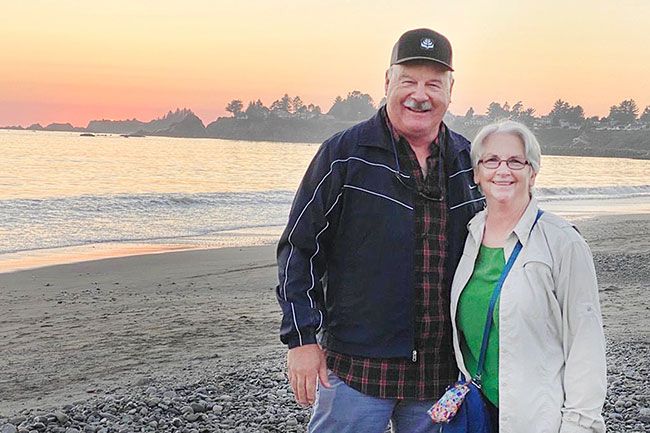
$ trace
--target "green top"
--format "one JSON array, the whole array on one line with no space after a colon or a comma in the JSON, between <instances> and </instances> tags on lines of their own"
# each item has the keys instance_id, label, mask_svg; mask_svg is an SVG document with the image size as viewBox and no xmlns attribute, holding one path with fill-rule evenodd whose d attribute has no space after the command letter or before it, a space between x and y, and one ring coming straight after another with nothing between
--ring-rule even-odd
<instances>
[{"instance_id":1,"label":"green top","mask_svg":"<svg viewBox=\"0 0 650 433\"><path fill-rule=\"evenodd\" d=\"M488 308L494 289L505 266L504 248L492 248L481 245L472 276L463 290L459 300L456 320L459 329L461 348L465 365L472 376L476 373ZM482 392L488 400L498 407L498 375L499 353L499 323L498 319L499 302L497 302L494 309L493 318L493 325L490 331L482 378Z\"/></svg>"}]
</instances>

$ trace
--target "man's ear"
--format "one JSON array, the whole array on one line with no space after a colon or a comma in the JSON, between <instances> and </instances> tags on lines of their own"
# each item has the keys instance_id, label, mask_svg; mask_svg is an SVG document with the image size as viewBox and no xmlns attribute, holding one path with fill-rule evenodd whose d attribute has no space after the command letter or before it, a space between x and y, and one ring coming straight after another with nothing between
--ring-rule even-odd
<instances>
[{"instance_id":1,"label":"man's ear","mask_svg":"<svg viewBox=\"0 0 650 433\"><path fill-rule=\"evenodd\" d=\"M387 94L390 78L390 69L387 69L385 75L385 96L387 96Z\"/></svg>"}]
</instances>

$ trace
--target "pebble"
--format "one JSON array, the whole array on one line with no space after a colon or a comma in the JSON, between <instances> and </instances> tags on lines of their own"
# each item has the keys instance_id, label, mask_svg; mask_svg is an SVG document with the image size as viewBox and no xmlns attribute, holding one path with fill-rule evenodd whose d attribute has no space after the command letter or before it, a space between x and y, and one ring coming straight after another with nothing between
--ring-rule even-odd
<instances>
[{"instance_id":1,"label":"pebble","mask_svg":"<svg viewBox=\"0 0 650 433\"><path fill-rule=\"evenodd\" d=\"M62 412L60 411L55 411L53 414L54 416L60 424L64 424L68 422L69 418L69 417Z\"/></svg>"},{"instance_id":2,"label":"pebble","mask_svg":"<svg viewBox=\"0 0 650 433\"><path fill-rule=\"evenodd\" d=\"M650 408L647 408L643 407L645 408L640 408L638 414L638 421L640 421L649 425L650 425Z\"/></svg>"},{"instance_id":3,"label":"pebble","mask_svg":"<svg viewBox=\"0 0 650 433\"><path fill-rule=\"evenodd\" d=\"M71 403L63 402L61 406L43 411L35 409L22 411L5 418L0 416L0 433L120 433L153 432L192 433L305 432L310 416L310 410L302 408L295 403L286 379L284 353L279 352L276 357L228 367L220 367L215 371L207 371L192 383L184 383L181 377L150 377L130 386L93 394L88 399ZM608 366L608 393L604 409L607 433L650 432L650 380L637 378L649 376L650 345L644 342L620 342L608 343L607 350Z\"/></svg>"},{"instance_id":4,"label":"pebble","mask_svg":"<svg viewBox=\"0 0 650 433\"><path fill-rule=\"evenodd\" d=\"M194 413L200 413L205 412L206 409L204 404L199 403L191 403L191 405L190 405Z\"/></svg>"}]
</instances>

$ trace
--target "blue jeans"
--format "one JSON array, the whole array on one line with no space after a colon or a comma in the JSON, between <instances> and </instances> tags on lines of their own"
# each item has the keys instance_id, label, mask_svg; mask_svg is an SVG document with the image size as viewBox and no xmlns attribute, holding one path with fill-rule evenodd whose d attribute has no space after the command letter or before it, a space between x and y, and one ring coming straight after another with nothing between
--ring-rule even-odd
<instances>
[{"instance_id":1,"label":"blue jeans","mask_svg":"<svg viewBox=\"0 0 650 433\"><path fill-rule=\"evenodd\" d=\"M329 380L332 387L327 389L319 384L312 416L308 428L308 433L384 433L390 421L393 433L437 433L440 428L432 423L427 411L436 401L403 400L378 398L364 394L350 387L334 374L329 372Z\"/></svg>"}]
</instances>

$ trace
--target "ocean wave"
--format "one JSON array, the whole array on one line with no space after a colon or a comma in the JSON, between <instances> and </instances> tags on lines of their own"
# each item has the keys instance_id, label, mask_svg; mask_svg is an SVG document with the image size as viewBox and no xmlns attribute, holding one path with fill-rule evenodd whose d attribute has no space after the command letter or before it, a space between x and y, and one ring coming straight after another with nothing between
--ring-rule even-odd
<instances>
[{"instance_id":1,"label":"ocean wave","mask_svg":"<svg viewBox=\"0 0 650 433\"><path fill-rule=\"evenodd\" d=\"M650 185L639 185L637 186L618 186L596 187L568 187L546 188L535 188L535 194L538 199L543 201L554 200L607 199L632 198L633 197L650 196Z\"/></svg>"},{"instance_id":2,"label":"ocean wave","mask_svg":"<svg viewBox=\"0 0 650 433\"><path fill-rule=\"evenodd\" d=\"M3 207L23 208L38 207L85 208L92 209L104 208L153 207L188 207L226 205L246 205L259 206L263 204L290 204L296 191L275 191L196 193L157 193L102 195L91 195L35 199L10 199L0 200ZM588 198L621 198L650 195L650 185L638 185L634 186L574 187L549 187L535 188L537 197L546 199L573 198L583 197Z\"/></svg>"},{"instance_id":3,"label":"ocean wave","mask_svg":"<svg viewBox=\"0 0 650 433\"><path fill-rule=\"evenodd\" d=\"M37 208L57 208L75 211L85 210L92 211L146 208L150 209L161 208L189 208L193 207L230 205L237 206L268 204L272 205L290 203L294 196L294 191L262 191L254 192L195 193L190 194L182 193L156 193L134 194L104 195L89 195L69 197L63 197L36 199L18 199L0 200L1 205L6 208L27 209L32 207Z\"/></svg>"},{"instance_id":4,"label":"ocean wave","mask_svg":"<svg viewBox=\"0 0 650 433\"><path fill-rule=\"evenodd\" d=\"M2 215L0 221L0 254L15 252L92 244L137 242L148 243L170 242L193 243L222 237L236 237L242 246L250 242L250 236L257 236L268 231L265 227L273 227L276 234L286 223L295 191L260 191L237 193L155 194L136 194L84 196L46 199L22 199L0 200ZM540 188L535 195L542 201L588 199L608 199L646 196L650 197L650 185L590 188L584 187Z\"/></svg>"},{"instance_id":5,"label":"ocean wave","mask_svg":"<svg viewBox=\"0 0 650 433\"><path fill-rule=\"evenodd\" d=\"M247 213L262 211L266 208L280 208L288 210L294 196L295 191L259 191L255 192L183 193L160 193L105 195L95 195L38 199L18 199L0 200L0 203L6 218L28 217L32 213L54 217L68 218L83 215L97 215L118 213L147 212L185 212L190 213L208 209L237 210ZM611 199L641 196L650 196L650 185L640 185L636 186L572 187L535 188L535 195L540 200L595 199Z\"/></svg>"},{"instance_id":6,"label":"ocean wave","mask_svg":"<svg viewBox=\"0 0 650 433\"><path fill-rule=\"evenodd\" d=\"M142 194L107 196L85 196L48 199L16 199L0 201L3 217L0 221L0 254L13 252L111 242L136 242L153 243L164 240L182 240L188 238L213 237L229 231L281 226L285 224L294 192L284 191L232 193L166 194Z\"/></svg>"}]
</instances>

